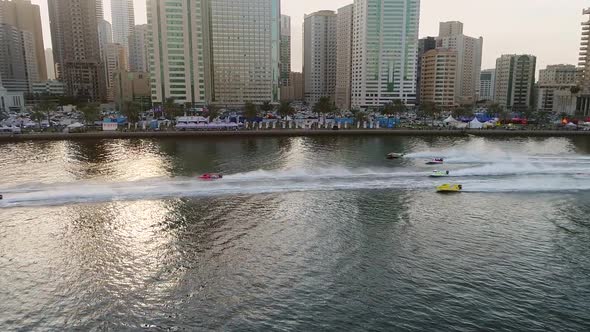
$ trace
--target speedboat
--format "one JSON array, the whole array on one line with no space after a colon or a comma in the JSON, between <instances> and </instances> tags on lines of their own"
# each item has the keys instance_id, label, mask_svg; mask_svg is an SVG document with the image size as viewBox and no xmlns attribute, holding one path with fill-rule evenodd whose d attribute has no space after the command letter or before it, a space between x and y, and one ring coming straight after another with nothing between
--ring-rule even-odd
<instances>
[{"instance_id":1,"label":"speedboat","mask_svg":"<svg viewBox=\"0 0 590 332\"><path fill-rule=\"evenodd\" d=\"M207 173L200 176L199 175L199 179L207 181L219 180L223 178L223 176L222 174L214 173Z\"/></svg>"},{"instance_id":2,"label":"speedboat","mask_svg":"<svg viewBox=\"0 0 590 332\"><path fill-rule=\"evenodd\" d=\"M438 178L439 177L447 177L451 174L450 173L447 169L447 171L438 171L436 170L431 173L433 174L430 174L430 177Z\"/></svg>"},{"instance_id":3,"label":"speedboat","mask_svg":"<svg viewBox=\"0 0 590 332\"><path fill-rule=\"evenodd\" d=\"M444 159L442 158L435 158L425 163L428 165L440 165L444 163Z\"/></svg>"},{"instance_id":4,"label":"speedboat","mask_svg":"<svg viewBox=\"0 0 590 332\"><path fill-rule=\"evenodd\" d=\"M404 154L402 153L390 153L387 155L387 159L399 159L404 157Z\"/></svg>"},{"instance_id":5,"label":"speedboat","mask_svg":"<svg viewBox=\"0 0 590 332\"><path fill-rule=\"evenodd\" d=\"M438 193L458 193L462 191L463 187L462 185L458 184L444 184L440 186L439 186L436 188Z\"/></svg>"}]
</instances>

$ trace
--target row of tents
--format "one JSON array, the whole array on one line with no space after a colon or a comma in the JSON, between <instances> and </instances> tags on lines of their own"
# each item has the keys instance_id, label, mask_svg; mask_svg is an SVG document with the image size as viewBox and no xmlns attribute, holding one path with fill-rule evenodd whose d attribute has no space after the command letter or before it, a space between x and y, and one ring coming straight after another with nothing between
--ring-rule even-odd
<instances>
[{"instance_id":1,"label":"row of tents","mask_svg":"<svg viewBox=\"0 0 590 332\"><path fill-rule=\"evenodd\" d=\"M494 119L486 122L480 122L476 116L472 121L467 123L454 119L453 116L450 116L442 122L446 125L451 126L457 128L463 128L478 129L495 127L498 119Z\"/></svg>"}]
</instances>

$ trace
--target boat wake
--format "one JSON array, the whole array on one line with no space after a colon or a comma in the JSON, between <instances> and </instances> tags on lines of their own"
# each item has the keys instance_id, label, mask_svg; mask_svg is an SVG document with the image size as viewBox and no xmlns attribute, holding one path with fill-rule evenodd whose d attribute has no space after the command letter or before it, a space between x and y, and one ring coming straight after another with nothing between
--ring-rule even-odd
<instances>
[{"instance_id":1,"label":"boat wake","mask_svg":"<svg viewBox=\"0 0 590 332\"><path fill-rule=\"evenodd\" d=\"M520 157L518 161L509 162L505 160L496 163L484 164L478 163L468 166L452 165L450 178L433 179L428 177L433 168L419 171L413 168L364 168L350 169L338 167L313 169L309 168L278 170L264 170L226 175L221 181L205 182L195 178L180 177L174 178L154 178L137 181L108 183L84 181L69 183L41 184L30 183L24 186L9 188L0 188L0 193L4 194L4 200L0 200L0 207L10 207L56 205L80 203L186 197L200 197L238 195L248 195L290 192L347 190L381 190L432 191L435 186L448 182L462 183L465 192L480 193L495 193L565 192L590 191L590 168L584 165L585 158L581 160L572 158L569 163L539 163L534 159ZM449 169L441 165L440 169Z\"/></svg>"}]
</instances>

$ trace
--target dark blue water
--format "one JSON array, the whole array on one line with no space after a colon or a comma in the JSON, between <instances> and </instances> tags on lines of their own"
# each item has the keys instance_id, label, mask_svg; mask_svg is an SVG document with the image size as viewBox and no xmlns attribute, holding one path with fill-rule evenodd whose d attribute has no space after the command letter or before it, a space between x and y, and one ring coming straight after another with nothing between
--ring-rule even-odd
<instances>
[{"instance_id":1,"label":"dark blue water","mask_svg":"<svg viewBox=\"0 0 590 332\"><path fill-rule=\"evenodd\" d=\"M0 193L5 194L0 206L0 326L3 331L24 330L255 330L309 331L323 330L470 331L582 331L590 329L590 144L584 139L442 139L374 138L271 138L249 139L24 143L0 145ZM427 178L434 167L423 165L428 158L445 157L450 179ZM437 195L433 187L444 182L463 183L466 192L456 195ZM223 182L201 182L194 177L205 172L223 172ZM410 153L406 159L388 162L383 156L393 151Z\"/></svg>"}]
</instances>

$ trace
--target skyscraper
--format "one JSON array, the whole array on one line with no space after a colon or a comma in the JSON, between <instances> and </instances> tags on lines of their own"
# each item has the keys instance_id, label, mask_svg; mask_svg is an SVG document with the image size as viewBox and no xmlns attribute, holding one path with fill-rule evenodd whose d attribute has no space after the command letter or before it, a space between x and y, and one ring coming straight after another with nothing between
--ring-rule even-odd
<instances>
[{"instance_id":1,"label":"skyscraper","mask_svg":"<svg viewBox=\"0 0 590 332\"><path fill-rule=\"evenodd\" d=\"M122 45L125 49L127 54L129 55L129 36L133 34L135 26L135 21L133 0L111 0L111 14L112 20L113 42Z\"/></svg>"},{"instance_id":2,"label":"skyscraper","mask_svg":"<svg viewBox=\"0 0 590 332\"><path fill-rule=\"evenodd\" d=\"M417 73L417 78L416 82L417 82L416 104L420 105L421 99L421 80L422 62L422 58L425 53L436 48L436 39L433 37L426 37L419 40L418 52Z\"/></svg>"},{"instance_id":3,"label":"skyscraper","mask_svg":"<svg viewBox=\"0 0 590 332\"><path fill-rule=\"evenodd\" d=\"M281 28L280 51L281 86L289 86L290 84L289 79L291 71L291 20L290 16L281 15Z\"/></svg>"},{"instance_id":4,"label":"skyscraper","mask_svg":"<svg viewBox=\"0 0 590 332\"><path fill-rule=\"evenodd\" d=\"M26 31L32 34L31 38L33 43L35 55L35 62L30 64L36 66L36 71L38 74L38 80L47 81L47 68L44 53L44 47L41 20L40 9L38 5L31 4L30 0L14 0L10 1L4 0L0 0L0 23L8 24L22 31Z\"/></svg>"},{"instance_id":5,"label":"skyscraper","mask_svg":"<svg viewBox=\"0 0 590 332\"><path fill-rule=\"evenodd\" d=\"M495 102L506 109L516 112L523 112L533 106L533 92L535 81L536 61L536 57L531 55L503 55L496 61L495 94Z\"/></svg>"},{"instance_id":6,"label":"skyscraper","mask_svg":"<svg viewBox=\"0 0 590 332\"><path fill-rule=\"evenodd\" d=\"M581 94L577 99L577 111L588 116L590 113L590 20L586 17L586 20L582 24L581 43L578 67L579 65L578 85L581 90ZM590 15L590 8L588 8L583 10L583 15L587 16Z\"/></svg>"},{"instance_id":7,"label":"skyscraper","mask_svg":"<svg viewBox=\"0 0 590 332\"><path fill-rule=\"evenodd\" d=\"M272 102L278 102L280 97L279 92L280 68L280 0L217 0L211 2L210 33L212 62L213 62L212 76L213 86L211 102L227 105L242 105L247 102L260 103L267 101Z\"/></svg>"},{"instance_id":8,"label":"skyscraper","mask_svg":"<svg viewBox=\"0 0 590 332\"><path fill-rule=\"evenodd\" d=\"M137 72L149 72L148 53L148 26L144 24L145 25L136 25L133 33L129 37L129 63L130 71Z\"/></svg>"},{"instance_id":9,"label":"skyscraper","mask_svg":"<svg viewBox=\"0 0 590 332\"><path fill-rule=\"evenodd\" d=\"M437 48L426 52L421 59L422 62L421 67L422 70L420 87L421 86L420 96L422 102L431 102L440 107L455 107L455 96L457 68L457 50Z\"/></svg>"},{"instance_id":10,"label":"skyscraper","mask_svg":"<svg viewBox=\"0 0 590 332\"><path fill-rule=\"evenodd\" d=\"M479 99L481 100L494 101L495 92L495 69L490 69L481 71L480 80Z\"/></svg>"},{"instance_id":11,"label":"skyscraper","mask_svg":"<svg viewBox=\"0 0 590 332\"><path fill-rule=\"evenodd\" d=\"M568 96L568 94L572 95L571 91L577 84L576 80L578 72L576 66L560 64L561 65L550 65L539 71L538 89L537 98L537 109L540 110L560 113L559 109L553 107L557 105L554 103L556 94L559 94L562 99Z\"/></svg>"},{"instance_id":12,"label":"skyscraper","mask_svg":"<svg viewBox=\"0 0 590 332\"><path fill-rule=\"evenodd\" d=\"M97 21L104 19L104 15L103 0L95 0L96 2L96 13Z\"/></svg>"},{"instance_id":13,"label":"skyscraper","mask_svg":"<svg viewBox=\"0 0 590 332\"><path fill-rule=\"evenodd\" d=\"M56 78L55 66L53 54L53 50L50 48L46 49L45 50L45 56L47 68L47 76L48 80L55 80Z\"/></svg>"},{"instance_id":14,"label":"skyscraper","mask_svg":"<svg viewBox=\"0 0 590 332\"><path fill-rule=\"evenodd\" d=\"M53 48L57 74L58 78L66 84L66 94L88 100L97 101L105 99L106 95L106 89L103 67L100 57L96 8L96 0L48 0L49 14Z\"/></svg>"},{"instance_id":15,"label":"skyscraper","mask_svg":"<svg viewBox=\"0 0 590 332\"><path fill-rule=\"evenodd\" d=\"M334 101L335 97L336 78L337 38L336 33L337 17L335 12L331 11L320 11L305 16L304 25L304 50L303 67L305 100L312 106L316 104L322 97L328 97Z\"/></svg>"},{"instance_id":16,"label":"skyscraper","mask_svg":"<svg viewBox=\"0 0 590 332\"><path fill-rule=\"evenodd\" d=\"M479 89L479 84L481 69L482 56L483 38L475 38L463 35L463 23L455 21L452 22L444 22L440 23L439 35L437 38L437 47L447 49L453 49L457 51L457 71L455 89L456 96L455 97L457 104L474 104L477 100L477 92Z\"/></svg>"},{"instance_id":17,"label":"skyscraper","mask_svg":"<svg viewBox=\"0 0 590 332\"><path fill-rule=\"evenodd\" d=\"M128 56L127 56L125 47L123 45L116 43L106 44L105 54L106 62L107 101L114 101L115 92L114 91L114 77L115 73L119 71L124 70L128 67L127 60Z\"/></svg>"},{"instance_id":18,"label":"skyscraper","mask_svg":"<svg viewBox=\"0 0 590 332\"><path fill-rule=\"evenodd\" d=\"M39 78L38 68L36 62L37 57L35 51L34 38L32 32L20 30L14 26L2 23L0 26L0 52L0 74L3 80L3 85L8 91L15 92L32 92L33 83L38 82Z\"/></svg>"},{"instance_id":19,"label":"skyscraper","mask_svg":"<svg viewBox=\"0 0 590 332\"><path fill-rule=\"evenodd\" d=\"M247 103L279 102L280 60L280 0L191 0L187 1L173 0L149 0L147 8L148 12L150 66L152 78L152 100L159 103L170 97L180 103L214 103L231 106L238 106Z\"/></svg>"},{"instance_id":20,"label":"skyscraper","mask_svg":"<svg viewBox=\"0 0 590 332\"><path fill-rule=\"evenodd\" d=\"M351 77L353 25L354 4L340 8L337 12L337 23L336 31L337 36L336 73L335 99L336 107L342 110L350 110L351 106Z\"/></svg>"},{"instance_id":21,"label":"skyscraper","mask_svg":"<svg viewBox=\"0 0 590 332\"><path fill-rule=\"evenodd\" d=\"M107 21L103 19L99 19L101 20L98 23L98 27L99 45L101 57L104 63L104 54L106 47L106 45L113 42L112 33L112 28L111 24Z\"/></svg>"},{"instance_id":22,"label":"skyscraper","mask_svg":"<svg viewBox=\"0 0 590 332\"><path fill-rule=\"evenodd\" d=\"M179 103L198 103L203 104L210 100L211 90L211 81L210 68L211 60L209 51L210 47L209 31L210 27L208 17L209 10L208 1L202 0L181 1L177 0L148 0L147 5L149 62L151 78L152 101L163 103L170 97Z\"/></svg>"},{"instance_id":23,"label":"skyscraper","mask_svg":"<svg viewBox=\"0 0 590 332\"><path fill-rule=\"evenodd\" d=\"M354 0L354 23L352 69L352 108L374 108L390 103L395 100L401 100L408 104L414 104L416 96L416 70L417 64L420 0Z\"/></svg>"}]
</instances>

